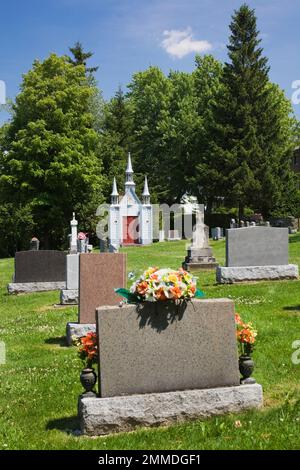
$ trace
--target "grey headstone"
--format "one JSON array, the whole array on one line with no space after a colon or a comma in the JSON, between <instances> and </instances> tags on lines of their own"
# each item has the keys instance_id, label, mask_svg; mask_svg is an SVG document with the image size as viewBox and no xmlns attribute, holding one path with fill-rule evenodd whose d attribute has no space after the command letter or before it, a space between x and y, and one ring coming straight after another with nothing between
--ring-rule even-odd
<instances>
[{"instance_id":1,"label":"grey headstone","mask_svg":"<svg viewBox=\"0 0 300 470\"><path fill-rule=\"evenodd\" d=\"M259 227L249 227L237 229L228 229L226 235L226 266L231 267L256 266L288 265L288 228L278 228L261 226Z\"/></svg>"},{"instance_id":2,"label":"grey headstone","mask_svg":"<svg viewBox=\"0 0 300 470\"><path fill-rule=\"evenodd\" d=\"M221 239L223 235L222 234L222 229L219 227L213 227L211 230L211 234L213 239L216 240L217 240Z\"/></svg>"},{"instance_id":3,"label":"grey headstone","mask_svg":"<svg viewBox=\"0 0 300 470\"><path fill-rule=\"evenodd\" d=\"M143 393L162 392L191 389L239 385L239 376L234 315L234 303L228 299L209 299L207 300L195 300L179 306L162 302L156 304L148 302L139 306L127 305L120 307L102 307L98 309L96 315L101 368L99 372L101 397L107 397Z\"/></svg>"},{"instance_id":4,"label":"grey headstone","mask_svg":"<svg viewBox=\"0 0 300 470\"><path fill-rule=\"evenodd\" d=\"M37 282L41 283L46 282L58 282L60 281L65 283L66 277L66 260L65 262L66 255L64 252L52 250L41 250L37 251L27 251L17 252L15 256L15 283L28 283Z\"/></svg>"},{"instance_id":5,"label":"grey headstone","mask_svg":"<svg viewBox=\"0 0 300 470\"><path fill-rule=\"evenodd\" d=\"M79 254L70 254L66 256L66 288L72 290L78 290L79 288Z\"/></svg>"}]
</instances>

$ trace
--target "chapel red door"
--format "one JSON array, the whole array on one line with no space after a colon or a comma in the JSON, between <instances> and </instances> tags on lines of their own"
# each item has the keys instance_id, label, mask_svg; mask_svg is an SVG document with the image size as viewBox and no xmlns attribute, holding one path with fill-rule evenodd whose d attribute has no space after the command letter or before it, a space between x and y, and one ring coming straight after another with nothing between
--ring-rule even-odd
<instances>
[{"instance_id":1,"label":"chapel red door","mask_svg":"<svg viewBox=\"0 0 300 470\"><path fill-rule=\"evenodd\" d=\"M123 217L123 244L135 244L139 242L138 229L139 229L138 224L138 217L136 216L126 216L128 217Z\"/></svg>"}]
</instances>

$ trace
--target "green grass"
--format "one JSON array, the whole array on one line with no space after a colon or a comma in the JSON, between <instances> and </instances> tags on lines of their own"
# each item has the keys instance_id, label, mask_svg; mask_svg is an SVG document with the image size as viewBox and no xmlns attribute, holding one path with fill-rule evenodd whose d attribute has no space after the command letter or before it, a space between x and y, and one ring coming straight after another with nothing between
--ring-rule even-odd
<instances>
[{"instance_id":1,"label":"green grass","mask_svg":"<svg viewBox=\"0 0 300 470\"><path fill-rule=\"evenodd\" d=\"M58 292L13 296L7 296L6 285L10 280L13 270L13 260L0 260L0 341L6 342L7 354L7 363L0 366L0 449L293 449L300 448L300 365L293 365L291 360L292 342L300 338L300 290L298 281L268 282L228 286L215 285L214 273L208 272L198 273L200 286L205 292L207 297L231 297L235 302L237 311L246 319L254 322L259 332L257 347L254 354L256 364L255 377L264 387L265 406L263 410L173 426L168 428L144 429L131 433L99 438L89 438L75 435L79 425L76 416L77 399L80 392L79 374L82 367L74 348L65 347L64 338L65 328L67 321L76 321L77 308L57 308L53 306L58 300ZM167 242L147 247L127 248L128 258L128 270L138 273L150 265L179 268L185 254L185 242ZM300 235L295 235L290 238L290 261L300 264ZM220 263L224 263L224 241L212 242L215 255Z\"/></svg>"}]
</instances>

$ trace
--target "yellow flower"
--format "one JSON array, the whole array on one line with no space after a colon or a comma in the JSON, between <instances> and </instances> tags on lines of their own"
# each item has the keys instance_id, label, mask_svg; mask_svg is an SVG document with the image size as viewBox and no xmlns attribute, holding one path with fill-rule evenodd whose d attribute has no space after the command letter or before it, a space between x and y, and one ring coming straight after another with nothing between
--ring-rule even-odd
<instances>
[{"instance_id":1,"label":"yellow flower","mask_svg":"<svg viewBox=\"0 0 300 470\"><path fill-rule=\"evenodd\" d=\"M176 275L174 274L170 274L168 277L168 282L171 282L175 284L178 282L178 279Z\"/></svg>"}]
</instances>

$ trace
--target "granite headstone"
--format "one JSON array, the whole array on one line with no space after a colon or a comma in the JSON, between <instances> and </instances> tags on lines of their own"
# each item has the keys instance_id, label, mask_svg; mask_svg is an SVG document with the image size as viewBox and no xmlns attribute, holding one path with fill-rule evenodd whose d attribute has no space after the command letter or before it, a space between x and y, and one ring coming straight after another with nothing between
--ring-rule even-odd
<instances>
[{"instance_id":1,"label":"granite headstone","mask_svg":"<svg viewBox=\"0 0 300 470\"><path fill-rule=\"evenodd\" d=\"M109 306L118 305L121 299L114 291L115 288L119 288L126 287L126 254L114 253L102 253L98 254L92 253L90 254L80 254L79 261L79 323L83 324L90 323L95 323L95 311L97 307L105 305Z\"/></svg>"},{"instance_id":2,"label":"granite headstone","mask_svg":"<svg viewBox=\"0 0 300 470\"><path fill-rule=\"evenodd\" d=\"M17 252L15 256L15 275L14 282L16 283L49 282L64 282L66 278L66 253L61 251L49 250L31 250L29 251L25 251Z\"/></svg>"},{"instance_id":3,"label":"granite headstone","mask_svg":"<svg viewBox=\"0 0 300 470\"><path fill-rule=\"evenodd\" d=\"M101 398L125 395L209 388L228 386L235 386L239 384L239 376L234 314L234 303L228 299L207 299L184 303L179 306L167 303L145 303L140 306L128 305L121 307L99 307L96 314L101 368L99 372Z\"/></svg>"},{"instance_id":4,"label":"granite headstone","mask_svg":"<svg viewBox=\"0 0 300 470\"><path fill-rule=\"evenodd\" d=\"M261 226L259 227L252 226L243 228L227 230L226 237L226 266L229 267L287 265L288 263L288 228L278 228Z\"/></svg>"}]
</instances>

